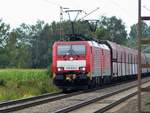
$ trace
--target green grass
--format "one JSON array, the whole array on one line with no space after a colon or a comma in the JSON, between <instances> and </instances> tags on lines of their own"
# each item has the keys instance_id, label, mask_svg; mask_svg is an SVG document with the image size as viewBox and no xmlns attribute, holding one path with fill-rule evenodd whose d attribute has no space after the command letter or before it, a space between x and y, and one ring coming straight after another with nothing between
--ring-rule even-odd
<instances>
[{"instance_id":1,"label":"green grass","mask_svg":"<svg viewBox=\"0 0 150 113\"><path fill-rule=\"evenodd\" d=\"M145 106L150 107L150 102L145 102Z\"/></svg>"},{"instance_id":2,"label":"green grass","mask_svg":"<svg viewBox=\"0 0 150 113\"><path fill-rule=\"evenodd\" d=\"M52 80L49 74L48 74L49 72L45 69L46 70L42 69L0 69L0 101L4 100L8 100L24 98L34 96L39 95L50 92L56 92L59 90L53 85Z\"/></svg>"}]
</instances>

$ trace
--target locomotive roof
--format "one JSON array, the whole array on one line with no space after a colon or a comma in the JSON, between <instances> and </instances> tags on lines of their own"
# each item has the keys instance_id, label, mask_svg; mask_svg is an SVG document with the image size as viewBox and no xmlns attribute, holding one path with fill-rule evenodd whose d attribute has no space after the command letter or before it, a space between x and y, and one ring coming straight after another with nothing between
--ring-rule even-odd
<instances>
[{"instance_id":1,"label":"locomotive roof","mask_svg":"<svg viewBox=\"0 0 150 113\"><path fill-rule=\"evenodd\" d=\"M57 41L59 42L55 42L55 44L66 44L70 43L75 44L83 44L88 43L90 46L95 47L101 48L104 49L110 50L108 46L105 44L100 44L94 41Z\"/></svg>"},{"instance_id":2,"label":"locomotive roof","mask_svg":"<svg viewBox=\"0 0 150 113\"><path fill-rule=\"evenodd\" d=\"M91 46L97 47L105 49L110 50L108 46L105 44L100 44L94 41L88 41L88 42L90 45Z\"/></svg>"}]
</instances>

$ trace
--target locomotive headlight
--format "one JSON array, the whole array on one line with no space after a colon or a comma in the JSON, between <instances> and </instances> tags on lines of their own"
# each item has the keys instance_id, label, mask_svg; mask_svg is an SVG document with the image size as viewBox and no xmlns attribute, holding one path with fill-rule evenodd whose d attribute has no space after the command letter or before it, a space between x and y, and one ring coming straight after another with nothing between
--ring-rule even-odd
<instances>
[{"instance_id":1,"label":"locomotive headlight","mask_svg":"<svg viewBox=\"0 0 150 113\"><path fill-rule=\"evenodd\" d=\"M84 67L79 67L79 70L84 71L87 69Z\"/></svg>"},{"instance_id":2,"label":"locomotive headlight","mask_svg":"<svg viewBox=\"0 0 150 113\"><path fill-rule=\"evenodd\" d=\"M63 71L65 69L62 67L58 67L58 71Z\"/></svg>"}]
</instances>

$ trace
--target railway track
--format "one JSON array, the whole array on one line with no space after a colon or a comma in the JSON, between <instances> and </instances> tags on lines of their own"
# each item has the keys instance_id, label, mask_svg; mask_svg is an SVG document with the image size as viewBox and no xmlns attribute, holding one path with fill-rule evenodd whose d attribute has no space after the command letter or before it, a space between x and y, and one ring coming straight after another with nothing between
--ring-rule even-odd
<instances>
[{"instance_id":1,"label":"railway track","mask_svg":"<svg viewBox=\"0 0 150 113\"><path fill-rule=\"evenodd\" d=\"M126 82L121 82L116 84L108 85L104 86L99 88L100 87L96 88L87 90L75 92L66 94L64 93L51 93L45 94L38 96L28 98L15 100L4 102L0 103L0 113L5 113L9 112L16 111L26 108L35 106L46 103L55 101L57 100L66 98L71 97L77 95L79 95L83 93L86 93L101 89L103 89L109 87L114 86L128 82L130 81L124 81Z\"/></svg>"},{"instance_id":2,"label":"railway track","mask_svg":"<svg viewBox=\"0 0 150 113\"><path fill-rule=\"evenodd\" d=\"M81 102L71 106L69 106L65 108L63 108L53 112L54 113L64 113L68 112L73 113L81 113L82 110L82 113L103 113L114 107L128 99L136 95L137 94L137 90L136 86L138 85L134 85L120 90L119 90L106 94L105 95L93 98L86 101ZM147 81L143 83L143 87L145 87L150 86L150 81Z\"/></svg>"},{"instance_id":3,"label":"railway track","mask_svg":"<svg viewBox=\"0 0 150 113\"><path fill-rule=\"evenodd\" d=\"M50 93L38 96L28 98L11 101L5 102L0 103L0 113L5 113L19 110L30 107L42 104L49 102L55 101L61 99L68 97L69 97L80 94L80 93L84 93L82 92L74 92L69 94L59 93Z\"/></svg>"},{"instance_id":4,"label":"railway track","mask_svg":"<svg viewBox=\"0 0 150 113\"><path fill-rule=\"evenodd\" d=\"M85 94L86 96L86 94L101 90L103 89L104 90L110 87L116 86L126 83L130 82L128 81L129 82L124 82L116 84L112 84L107 86L104 86L100 88L97 88L89 90L80 91L66 94L62 93L56 93L46 94L39 96L23 99L17 100L6 102L0 103L0 113L5 113L21 110L25 108L31 109L28 107L31 107L43 104L45 103L54 102L58 100L59 102L62 99L66 99L70 97L78 96L79 95L80 97L80 94ZM74 108L73 110L71 107L71 111L74 110L76 109ZM92 101L94 102L94 100L91 100L88 102L90 103L90 101ZM99 100L95 98L97 101ZM84 104L87 105L88 105L88 104ZM102 98L101 96L100 98ZM80 108L79 106L78 108Z\"/></svg>"},{"instance_id":5,"label":"railway track","mask_svg":"<svg viewBox=\"0 0 150 113\"><path fill-rule=\"evenodd\" d=\"M59 92L60 93L51 93L45 94L38 96L28 98L15 100L4 102L0 103L0 113L5 113L9 112L16 111L26 108L35 106L46 103L55 101L61 99L71 97L77 95L79 95L83 93L87 93L95 90L97 90L100 88L95 88L93 89L87 90L75 92L69 93L67 94ZM110 86L105 86L101 88L109 87Z\"/></svg>"}]
</instances>

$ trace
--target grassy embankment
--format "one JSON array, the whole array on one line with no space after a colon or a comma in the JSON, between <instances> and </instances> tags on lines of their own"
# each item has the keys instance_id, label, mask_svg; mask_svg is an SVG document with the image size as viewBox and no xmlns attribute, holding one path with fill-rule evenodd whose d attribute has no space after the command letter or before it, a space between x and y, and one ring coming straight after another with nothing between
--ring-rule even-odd
<instances>
[{"instance_id":1,"label":"grassy embankment","mask_svg":"<svg viewBox=\"0 0 150 113\"><path fill-rule=\"evenodd\" d=\"M0 69L0 101L5 100L17 99L29 97L39 95L50 92L55 92L59 90L53 85L52 80L46 69L45 70L41 69Z\"/></svg>"}]
</instances>

